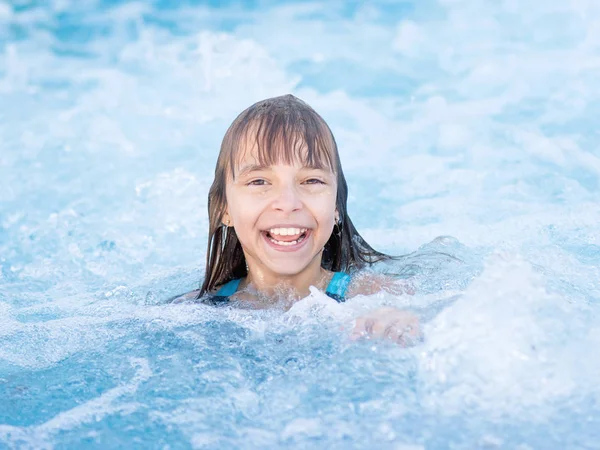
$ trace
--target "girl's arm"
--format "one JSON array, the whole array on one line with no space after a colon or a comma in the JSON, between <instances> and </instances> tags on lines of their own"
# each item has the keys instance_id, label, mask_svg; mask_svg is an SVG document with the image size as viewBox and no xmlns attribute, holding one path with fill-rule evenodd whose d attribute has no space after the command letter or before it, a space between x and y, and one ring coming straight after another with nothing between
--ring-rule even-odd
<instances>
[{"instance_id":1,"label":"girl's arm","mask_svg":"<svg viewBox=\"0 0 600 450\"><path fill-rule=\"evenodd\" d=\"M372 295L382 291L389 293L393 295L414 294L414 289L409 283L404 280L398 280L383 274L378 274L369 272L365 272L354 275L348 289L348 298L351 298L357 295Z\"/></svg>"},{"instance_id":2,"label":"girl's arm","mask_svg":"<svg viewBox=\"0 0 600 450\"><path fill-rule=\"evenodd\" d=\"M400 345L405 346L413 345L421 336L418 317L410 312L391 307L380 307L357 318L351 336L352 341L362 338L380 338L390 340ZM358 295L371 295L383 291L394 295L413 294L415 290L408 284L380 274L375 274L367 272L354 277L348 291L348 298Z\"/></svg>"},{"instance_id":3,"label":"girl's arm","mask_svg":"<svg viewBox=\"0 0 600 450\"><path fill-rule=\"evenodd\" d=\"M353 340L364 338L369 339L376 338L389 340L398 344L404 347L414 345L421 337L421 335L418 317L411 312L405 311L392 307L380 307L364 315L357 318L350 338Z\"/></svg>"}]
</instances>

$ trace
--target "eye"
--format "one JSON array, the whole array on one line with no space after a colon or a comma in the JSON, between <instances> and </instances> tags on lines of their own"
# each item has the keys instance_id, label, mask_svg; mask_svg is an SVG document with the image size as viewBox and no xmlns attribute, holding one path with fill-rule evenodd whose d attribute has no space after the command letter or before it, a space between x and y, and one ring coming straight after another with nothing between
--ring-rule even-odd
<instances>
[{"instance_id":1,"label":"eye","mask_svg":"<svg viewBox=\"0 0 600 450\"><path fill-rule=\"evenodd\" d=\"M254 179L256 180L252 180L247 183L248 186L263 186L267 184L267 181L263 179Z\"/></svg>"},{"instance_id":2,"label":"eye","mask_svg":"<svg viewBox=\"0 0 600 450\"><path fill-rule=\"evenodd\" d=\"M317 178L310 178L306 180L303 182L306 184L324 184L326 183L322 180Z\"/></svg>"}]
</instances>

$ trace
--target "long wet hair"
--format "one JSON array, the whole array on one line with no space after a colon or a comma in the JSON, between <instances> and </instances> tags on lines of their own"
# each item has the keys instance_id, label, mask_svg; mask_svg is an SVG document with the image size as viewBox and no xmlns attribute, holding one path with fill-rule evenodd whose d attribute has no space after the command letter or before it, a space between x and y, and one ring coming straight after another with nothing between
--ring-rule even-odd
<instances>
[{"instance_id":1,"label":"long wet hair","mask_svg":"<svg viewBox=\"0 0 600 450\"><path fill-rule=\"evenodd\" d=\"M267 166L279 163L291 164L297 160L310 167L330 168L337 176L337 188L336 207L340 218L324 248L321 265L325 269L332 271L352 272L374 263L391 257L375 250L360 236L347 213L348 186L343 173L336 142L330 129L321 116L303 101L291 95L286 95L260 101L249 107L236 118L227 131L222 142L216 166L214 180L208 194L209 233L205 277L198 295L198 299L232 279L241 278L247 276L247 267L243 250L233 227L227 227L222 222L226 207L226 181L228 176L235 177L236 161L240 160L240 151L247 150L245 143L255 141L258 163Z\"/></svg>"}]
</instances>

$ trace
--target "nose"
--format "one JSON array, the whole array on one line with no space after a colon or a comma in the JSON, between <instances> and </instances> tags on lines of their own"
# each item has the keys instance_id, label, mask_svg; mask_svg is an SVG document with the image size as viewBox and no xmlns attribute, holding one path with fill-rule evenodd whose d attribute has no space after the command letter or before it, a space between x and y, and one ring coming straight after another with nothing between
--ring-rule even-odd
<instances>
[{"instance_id":1,"label":"nose","mask_svg":"<svg viewBox=\"0 0 600 450\"><path fill-rule=\"evenodd\" d=\"M302 202L299 193L296 188L293 184L287 184L281 186L278 188L272 205L274 209L281 211L285 213L290 213L298 210L302 208Z\"/></svg>"}]
</instances>

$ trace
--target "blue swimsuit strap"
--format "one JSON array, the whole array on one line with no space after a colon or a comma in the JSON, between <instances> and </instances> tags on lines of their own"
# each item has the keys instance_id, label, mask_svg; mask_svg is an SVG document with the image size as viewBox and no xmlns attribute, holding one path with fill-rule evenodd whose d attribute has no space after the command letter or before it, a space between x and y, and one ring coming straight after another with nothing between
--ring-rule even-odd
<instances>
[{"instance_id":1,"label":"blue swimsuit strap","mask_svg":"<svg viewBox=\"0 0 600 450\"><path fill-rule=\"evenodd\" d=\"M330 297L339 302L344 302L347 289L349 284L351 280L351 276L343 272L334 272L333 276L329 283L325 293Z\"/></svg>"},{"instance_id":2,"label":"blue swimsuit strap","mask_svg":"<svg viewBox=\"0 0 600 450\"><path fill-rule=\"evenodd\" d=\"M222 286L215 295L217 297L228 297L234 294L238 289L240 283L242 279L240 277L239 279L235 279L231 280Z\"/></svg>"},{"instance_id":3,"label":"blue swimsuit strap","mask_svg":"<svg viewBox=\"0 0 600 450\"><path fill-rule=\"evenodd\" d=\"M350 275L343 272L335 272L328 285L325 294L339 302L345 301L345 295L351 279ZM240 283L242 279L237 279L231 280L222 286L213 297L213 301L220 302L227 301L229 297L237 292Z\"/></svg>"}]
</instances>

